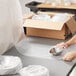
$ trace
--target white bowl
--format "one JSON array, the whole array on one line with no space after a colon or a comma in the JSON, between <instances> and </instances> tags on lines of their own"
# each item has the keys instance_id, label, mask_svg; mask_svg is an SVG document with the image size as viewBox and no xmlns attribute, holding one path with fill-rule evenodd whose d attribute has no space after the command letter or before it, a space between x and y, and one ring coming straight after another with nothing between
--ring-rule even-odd
<instances>
[{"instance_id":1,"label":"white bowl","mask_svg":"<svg viewBox=\"0 0 76 76\"><path fill-rule=\"evenodd\" d=\"M22 63L20 58L15 56L0 56L0 75L12 74L16 74L22 67Z\"/></svg>"},{"instance_id":2,"label":"white bowl","mask_svg":"<svg viewBox=\"0 0 76 76\"><path fill-rule=\"evenodd\" d=\"M36 20L50 20L51 19L49 15L45 14L37 14L39 15L35 15L31 18L33 19Z\"/></svg>"},{"instance_id":3,"label":"white bowl","mask_svg":"<svg viewBox=\"0 0 76 76\"><path fill-rule=\"evenodd\" d=\"M48 69L43 66L39 65L30 65L27 67L25 67L19 71L20 76L49 76L49 72Z\"/></svg>"},{"instance_id":4,"label":"white bowl","mask_svg":"<svg viewBox=\"0 0 76 76\"><path fill-rule=\"evenodd\" d=\"M65 13L61 14L63 13L59 14L57 14L53 16L51 20L54 22L66 22L69 18L69 14Z\"/></svg>"}]
</instances>

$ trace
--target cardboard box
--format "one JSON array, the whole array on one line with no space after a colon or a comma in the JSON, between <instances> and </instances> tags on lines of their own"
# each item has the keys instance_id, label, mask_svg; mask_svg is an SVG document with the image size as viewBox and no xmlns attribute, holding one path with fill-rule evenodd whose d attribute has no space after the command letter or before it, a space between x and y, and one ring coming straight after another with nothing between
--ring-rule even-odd
<instances>
[{"instance_id":1,"label":"cardboard box","mask_svg":"<svg viewBox=\"0 0 76 76\"><path fill-rule=\"evenodd\" d=\"M46 20L48 21L40 20L36 20L30 19L33 17L31 16L27 18L26 19L23 26L26 27L26 35L29 36L33 36L42 37L51 38L62 39L66 39L70 34L73 35L76 31L76 23L72 16L74 15L68 15L71 17L65 22L54 22L50 21ZM47 12L47 14L49 14L51 16L55 15L56 13Z\"/></svg>"},{"instance_id":2,"label":"cardboard box","mask_svg":"<svg viewBox=\"0 0 76 76\"><path fill-rule=\"evenodd\" d=\"M62 9L76 9L76 4L73 4L73 3L70 5L65 6L63 5L56 5L55 7L55 5L44 3L46 4L43 3L38 5L35 7L40 8L50 8L59 9L57 8Z\"/></svg>"}]
</instances>

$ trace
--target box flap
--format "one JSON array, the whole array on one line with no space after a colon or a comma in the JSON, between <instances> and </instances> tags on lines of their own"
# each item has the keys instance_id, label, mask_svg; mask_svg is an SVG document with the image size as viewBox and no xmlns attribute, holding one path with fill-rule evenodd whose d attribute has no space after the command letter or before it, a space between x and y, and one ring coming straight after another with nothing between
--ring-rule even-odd
<instances>
[{"instance_id":1,"label":"box flap","mask_svg":"<svg viewBox=\"0 0 76 76\"><path fill-rule=\"evenodd\" d=\"M29 14L24 14L23 17L24 20L29 18L33 16L34 15L36 15L32 12Z\"/></svg>"},{"instance_id":2,"label":"box flap","mask_svg":"<svg viewBox=\"0 0 76 76\"><path fill-rule=\"evenodd\" d=\"M66 22L67 25L72 34L74 34L76 31L76 22L72 17L70 20Z\"/></svg>"},{"instance_id":3,"label":"box flap","mask_svg":"<svg viewBox=\"0 0 76 76\"><path fill-rule=\"evenodd\" d=\"M42 29L46 29L57 30L61 30L64 24L63 22L56 22L48 21L38 20L26 19L24 25L22 26L26 27L37 28Z\"/></svg>"}]
</instances>

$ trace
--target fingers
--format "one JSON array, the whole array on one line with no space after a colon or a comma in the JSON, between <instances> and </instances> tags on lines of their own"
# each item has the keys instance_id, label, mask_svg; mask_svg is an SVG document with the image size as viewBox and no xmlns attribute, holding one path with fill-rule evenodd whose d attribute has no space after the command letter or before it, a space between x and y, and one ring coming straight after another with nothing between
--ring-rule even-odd
<instances>
[{"instance_id":1,"label":"fingers","mask_svg":"<svg viewBox=\"0 0 76 76\"><path fill-rule=\"evenodd\" d=\"M62 42L56 45L57 47L62 46L64 46L64 42Z\"/></svg>"},{"instance_id":2,"label":"fingers","mask_svg":"<svg viewBox=\"0 0 76 76\"><path fill-rule=\"evenodd\" d=\"M69 62L70 62L74 59L71 57L63 57L63 60Z\"/></svg>"},{"instance_id":3,"label":"fingers","mask_svg":"<svg viewBox=\"0 0 76 76\"><path fill-rule=\"evenodd\" d=\"M56 46L64 49L68 47L68 45L66 43L62 42L56 45Z\"/></svg>"},{"instance_id":4,"label":"fingers","mask_svg":"<svg viewBox=\"0 0 76 76\"><path fill-rule=\"evenodd\" d=\"M74 52L68 52L70 53L65 54L63 58L64 61L68 61L68 62L72 61L75 57Z\"/></svg>"}]
</instances>

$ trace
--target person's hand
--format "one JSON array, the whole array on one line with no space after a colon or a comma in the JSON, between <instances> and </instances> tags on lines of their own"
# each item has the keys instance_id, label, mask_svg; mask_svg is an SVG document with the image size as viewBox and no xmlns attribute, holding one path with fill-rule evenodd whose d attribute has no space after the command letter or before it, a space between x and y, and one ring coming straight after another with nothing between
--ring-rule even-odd
<instances>
[{"instance_id":1,"label":"person's hand","mask_svg":"<svg viewBox=\"0 0 76 76\"><path fill-rule=\"evenodd\" d=\"M64 43L66 42L62 42L56 45L56 46L60 48L64 48L63 49L68 47L68 44Z\"/></svg>"},{"instance_id":2,"label":"person's hand","mask_svg":"<svg viewBox=\"0 0 76 76\"><path fill-rule=\"evenodd\" d=\"M76 52L74 51L72 52L66 53L63 58L64 61L68 61L69 62L75 59L76 57Z\"/></svg>"}]
</instances>

